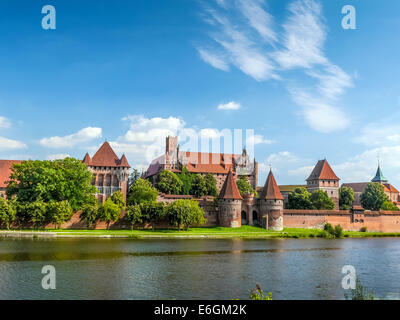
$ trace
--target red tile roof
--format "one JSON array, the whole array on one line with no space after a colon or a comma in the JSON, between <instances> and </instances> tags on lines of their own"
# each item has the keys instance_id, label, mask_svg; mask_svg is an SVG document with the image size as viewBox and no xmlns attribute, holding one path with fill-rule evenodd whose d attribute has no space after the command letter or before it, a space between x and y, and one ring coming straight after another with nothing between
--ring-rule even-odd
<instances>
[{"instance_id":1,"label":"red tile roof","mask_svg":"<svg viewBox=\"0 0 400 320\"><path fill-rule=\"evenodd\" d=\"M220 199L232 199L237 200L242 199L242 198L238 189L235 179L231 170L230 169L223 185L220 193L219 196Z\"/></svg>"},{"instance_id":2,"label":"red tile roof","mask_svg":"<svg viewBox=\"0 0 400 320\"><path fill-rule=\"evenodd\" d=\"M392 193L399 193L399 192L393 185L389 184L384 184L384 185L386 189L384 190Z\"/></svg>"},{"instance_id":3,"label":"red tile roof","mask_svg":"<svg viewBox=\"0 0 400 320\"><path fill-rule=\"evenodd\" d=\"M319 160L314 168L312 172L307 180L316 180L314 179L323 180L340 180L336 175L327 161L328 160Z\"/></svg>"},{"instance_id":4,"label":"red tile roof","mask_svg":"<svg viewBox=\"0 0 400 320\"><path fill-rule=\"evenodd\" d=\"M82 162L86 164L91 166L106 167L130 167L130 166L124 154L120 160L108 142L104 142L103 144L95 154L92 159L87 153Z\"/></svg>"},{"instance_id":5,"label":"red tile roof","mask_svg":"<svg viewBox=\"0 0 400 320\"><path fill-rule=\"evenodd\" d=\"M233 165L235 157L240 155L217 153L188 152L183 151L179 154L185 159L187 159L187 163L185 164L189 172L198 173L216 173L227 174L231 168L233 171Z\"/></svg>"},{"instance_id":6,"label":"red tile roof","mask_svg":"<svg viewBox=\"0 0 400 320\"><path fill-rule=\"evenodd\" d=\"M284 200L284 197L283 197L277 184L273 174L271 170L268 176L264 187L261 194L260 199L275 200Z\"/></svg>"},{"instance_id":7,"label":"red tile roof","mask_svg":"<svg viewBox=\"0 0 400 320\"><path fill-rule=\"evenodd\" d=\"M22 160L0 160L0 188L4 188L8 186L7 185L6 183L9 179L11 173L11 169L13 164L17 164L22 163Z\"/></svg>"}]
</instances>

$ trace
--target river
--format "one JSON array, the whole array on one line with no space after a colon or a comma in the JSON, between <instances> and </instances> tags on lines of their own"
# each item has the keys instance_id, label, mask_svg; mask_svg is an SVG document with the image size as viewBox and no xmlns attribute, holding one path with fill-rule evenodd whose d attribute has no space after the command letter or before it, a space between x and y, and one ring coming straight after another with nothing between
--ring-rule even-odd
<instances>
[{"instance_id":1,"label":"river","mask_svg":"<svg viewBox=\"0 0 400 320\"><path fill-rule=\"evenodd\" d=\"M258 282L265 291L271 291L274 299L343 299L344 293L341 283L344 276L341 272L344 265L353 265L361 280L377 297L400 298L400 238L350 239L331 240L327 239L215 240L153 240L61 238L57 239L15 239L5 238L0 240L0 299L248 299L249 291ZM44 290L41 285L44 276L41 272L44 265L53 265L56 271L56 290Z\"/></svg>"}]
</instances>

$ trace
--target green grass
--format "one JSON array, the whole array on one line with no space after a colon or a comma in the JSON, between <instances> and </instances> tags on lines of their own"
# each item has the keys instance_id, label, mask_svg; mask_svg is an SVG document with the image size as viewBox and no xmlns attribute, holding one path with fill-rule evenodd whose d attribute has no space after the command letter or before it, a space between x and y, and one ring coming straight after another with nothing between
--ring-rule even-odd
<instances>
[{"instance_id":1,"label":"green grass","mask_svg":"<svg viewBox=\"0 0 400 320\"><path fill-rule=\"evenodd\" d=\"M250 239L267 238L316 238L321 236L321 230L317 229L286 228L282 231L270 231L259 227L249 226L243 226L239 228L209 227L205 227L191 228L186 231L179 231L175 229L164 229L128 230L86 230L50 229L38 230L41 232L55 233L61 236L75 236L94 237L99 236L139 238L246 238ZM344 231L344 237L358 238L369 237L399 237L400 233L361 232ZM23 232L37 232L32 230L23 230Z\"/></svg>"}]
</instances>

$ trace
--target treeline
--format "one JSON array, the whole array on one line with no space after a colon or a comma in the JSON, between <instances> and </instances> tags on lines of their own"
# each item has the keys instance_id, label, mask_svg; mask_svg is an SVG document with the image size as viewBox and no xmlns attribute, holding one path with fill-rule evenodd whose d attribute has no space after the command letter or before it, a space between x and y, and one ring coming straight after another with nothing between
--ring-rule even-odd
<instances>
[{"instance_id":1,"label":"treeline","mask_svg":"<svg viewBox=\"0 0 400 320\"><path fill-rule=\"evenodd\" d=\"M288 195L288 200L287 209L314 210L333 210L335 205L332 199L328 195L325 191L321 190L315 190L311 193L304 187L298 187Z\"/></svg>"}]
</instances>

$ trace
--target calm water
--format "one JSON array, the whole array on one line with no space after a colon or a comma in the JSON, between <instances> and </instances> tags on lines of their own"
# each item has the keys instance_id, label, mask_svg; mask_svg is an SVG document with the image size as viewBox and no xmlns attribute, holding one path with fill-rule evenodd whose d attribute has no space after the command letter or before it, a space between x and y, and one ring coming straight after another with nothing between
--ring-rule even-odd
<instances>
[{"instance_id":1,"label":"calm water","mask_svg":"<svg viewBox=\"0 0 400 320\"><path fill-rule=\"evenodd\" d=\"M248 298L248 290L258 282L266 290L272 291L274 299L343 299L344 291L341 287L341 268L348 264L354 266L363 283L379 296L400 297L400 239L354 239L332 240L321 239L237 240L129 240L107 239L60 239L50 240L6 239L0 240L0 299L219 299ZM41 267L50 264L57 269L57 290L44 290L41 286Z\"/></svg>"}]
</instances>

